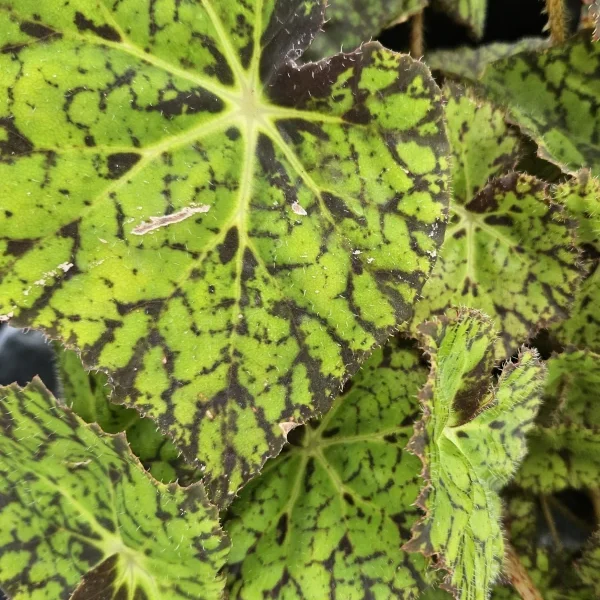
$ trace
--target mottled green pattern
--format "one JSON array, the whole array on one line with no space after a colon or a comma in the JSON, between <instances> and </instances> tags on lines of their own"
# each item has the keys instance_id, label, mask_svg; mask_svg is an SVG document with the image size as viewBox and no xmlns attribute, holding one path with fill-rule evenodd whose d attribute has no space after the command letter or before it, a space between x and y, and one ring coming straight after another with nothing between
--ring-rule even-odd
<instances>
[{"instance_id":1,"label":"mottled green pattern","mask_svg":"<svg viewBox=\"0 0 600 600\"><path fill-rule=\"evenodd\" d=\"M517 133L505 123L505 116L503 112L484 99L479 98L473 90L449 81L443 88L443 94L446 100L446 114L449 140L452 151L452 206L459 204L463 205L469 202L494 176L511 171L517 163L521 150Z\"/></svg>"},{"instance_id":2,"label":"mottled green pattern","mask_svg":"<svg viewBox=\"0 0 600 600\"><path fill-rule=\"evenodd\" d=\"M13 315L16 323L38 327L80 349L87 367L105 369L115 388L113 400L130 404L157 421L189 459L204 465L210 495L222 504L284 443L278 423L303 420L328 408L340 385L374 347L409 316L442 237L447 194L447 147L439 91L425 66L370 43L360 53L297 69L293 63L322 24L322 4L316 0L249 0L244 2L124 0L110 4L96 0L7 0L0 5L0 197L0 315Z\"/></svg>"},{"instance_id":3,"label":"mottled green pattern","mask_svg":"<svg viewBox=\"0 0 600 600\"><path fill-rule=\"evenodd\" d=\"M404 21L422 10L427 4L429 0L328 0L325 13L327 21L323 26L323 30L312 43L304 58L310 60L315 60L335 54L342 50L346 52L353 50L361 44L375 37L385 28L395 23Z\"/></svg>"},{"instance_id":4,"label":"mottled green pattern","mask_svg":"<svg viewBox=\"0 0 600 600\"><path fill-rule=\"evenodd\" d=\"M438 70L445 73L457 75L466 79L475 81L482 76L487 65L502 58L508 57L525 50L535 50L548 45L547 39L539 38L524 38L513 43L500 42L479 46L475 48L465 46L450 50L438 50L425 54L425 63L433 70Z\"/></svg>"},{"instance_id":5,"label":"mottled green pattern","mask_svg":"<svg viewBox=\"0 0 600 600\"><path fill-rule=\"evenodd\" d=\"M124 436L103 434L96 425L87 425L70 411L59 406L38 380L22 390L15 386L0 389L0 548L0 585L13 600L88 600L95 598L122 600L219 599L225 582L217 573L227 558L228 542L219 527L217 510L209 504L201 483L187 488L157 483L147 475L130 451Z\"/></svg>"},{"instance_id":6,"label":"mottled green pattern","mask_svg":"<svg viewBox=\"0 0 600 600\"><path fill-rule=\"evenodd\" d=\"M507 358L540 327L567 316L580 275L578 256L574 246L574 226L566 220L562 207L550 200L549 190L545 184L531 176L513 173L494 179L467 203L453 202L445 240L432 275L423 289L423 300L417 305L412 324L413 329L432 314L442 314L449 306L466 306L478 309L493 317L500 332L497 348L499 358Z\"/></svg>"},{"instance_id":7,"label":"mottled green pattern","mask_svg":"<svg viewBox=\"0 0 600 600\"><path fill-rule=\"evenodd\" d=\"M423 347L430 357L431 369L427 384L419 394L425 416L415 426L415 433L408 446L423 461L423 474L427 483L418 503L427 513L413 529L414 537L404 548L437 557L439 566L448 571L444 584L461 600L483 600L488 598L493 583L499 574L505 552L501 526L501 503L497 491L510 479L526 451L525 434L531 427L539 404L543 369L534 351L522 350L517 363L507 362L496 385L492 388L493 349L495 334L490 321L474 311L466 311L453 318L445 317L422 325L420 330Z\"/></svg>"},{"instance_id":8,"label":"mottled green pattern","mask_svg":"<svg viewBox=\"0 0 600 600\"><path fill-rule=\"evenodd\" d=\"M505 122L503 112L471 91L454 84L447 84L443 90L447 101L446 112L453 159L453 196L450 206L450 218L444 243L432 274L422 291L423 300L417 305L411 325L412 332L433 314L443 314L450 306L465 306L478 309L493 317L499 329L498 356L502 358L512 355L523 342L540 327L567 316L581 274L577 254L574 248L574 225L568 222L560 205L550 200L550 188L532 176L509 173L519 159L520 147L515 133Z\"/></svg>"},{"instance_id":9,"label":"mottled green pattern","mask_svg":"<svg viewBox=\"0 0 600 600\"><path fill-rule=\"evenodd\" d=\"M349 391L338 398L333 407L319 425L310 425L300 431L300 440L267 465L262 475L242 490L240 498L233 503L226 528L234 542L229 564L229 589L231 598L254 600L258 598L347 600L414 599L434 574L427 574L424 556L403 553L400 548L410 537L410 528L419 514L414 504L422 485L419 460L404 450L419 412L417 394L426 379L427 369L420 364L418 353L393 339L382 349L378 349L354 378Z\"/></svg>"},{"instance_id":10,"label":"mottled green pattern","mask_svg":"<svg viewBox=\"0 0 600 600\"><path fill-rule=\"evenodd\" d=\"M538 143L540 156L556 164L567 172L574 172L583 167L591 168L594 174L600 175L600 78L595 75L600 67L600 45L592 43L590 30L585 30L563 44L537 51L527 51L489 65L482 78L482 82L492 98L508 107L512 118Z\"/></svg>"},{"instance_id":11,"label":"mottled green pattern","mask_svg":"<svg viewBox=\"0 0 600 600\"><path fill-rule=\"evenodd\" d=\"M155 422L149 418L142 418L136 410L112 403L110 399L110 389L105 375L101 373L88 373L75 352L63 350L57 346L56 350L58 371L62 389L61 400L87 423L97 423L104 432L112 433L125 432L132 451L146 469L158 480L164 483L178 482L183 485L199 480L201 476L200 470L185 462L181 454L169 439L158 430Z\"/></svg>"},{"instance_id":12,"label":"mottled green pattern","mask_svg":"<svg viewBox=\"0 0 600 600\"><path fill-rule=\"evenodd\" d=\"M487 0L433 0L432 5L445 12L457 22L468 28L473 36L478 39L483 36L486 19L487 9Z\"/></svg>"},{"instance_id":13,"label":"mottled green pattern","mask_svg":"<svg viewBox=\"0 0 600 600\"><path fill-rule=\"evenodd\" d=\"M587 351L571 351L551 358L548 362L548 375L545 393L545 404L547 408L529 437L529 453L518 472L517 480L520 485L535 492L549 493L560 491L566 488L596 488L600 480L600 356Z\"/></svg>"},{"instance_id":14,"label":"mottled green pattern","mask_svg":"<svg viewBox=\"0 0 600 600\"><path fill-rule=\"evenodd\" d=\"M571 217L576 220L578 243L584 253L585 279L578 289L568 319L554 327L554 332L562 343L592 350L600 354L600 181L596 178L591 178L587 172L582 172L575 178L559 186L556 193L557 199L563 203Z\"/></svg>"}]
</instances>

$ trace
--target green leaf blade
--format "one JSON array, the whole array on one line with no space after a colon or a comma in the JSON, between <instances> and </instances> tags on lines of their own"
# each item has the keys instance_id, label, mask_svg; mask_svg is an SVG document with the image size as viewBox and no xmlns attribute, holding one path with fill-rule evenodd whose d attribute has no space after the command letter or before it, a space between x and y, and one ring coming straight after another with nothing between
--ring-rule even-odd
<instances>
[{"instance_id":1,"label":"green leaf blade","mask_svg":"<svg viewBox=\"0 0 600 600\"><path fill-rule=\"evenodd\" d=\"M142 470L122 435L111 436L103 433L95 426L86 425L75 415L59 406L38 380L22 390L15 386L2 389L1 451L0 466L4 483L2 495L2 545L4 549L0 584L14 598L68 598L81 577L86 576L72 598L89 597L90 587L108 597L187 598L220 598L224 581L217 574L227 556L228 542L219 527L216 509L210 505L200 484L187 488L158 484Z\"/></svg>"},{"instance_id":2,"label":"green leaf blade","mask_svg":"<svg viewBox=\"0 0 600 600\"><path fill-rule=\"evenodd\" d=\"M262 475L242 490L240 498L231 505L226 527L234 542L229 564L229 597L251 599L264 595L285 594L287 598L317 598L333 594L346 598L362 598L366 592L376 597L413 598L433 581L422 556L406 554L400 550L417 515L414 505L421 485L418 459L404 451L417 410L416 394L426 375L415 351L394 340L376 351L357 374L349 391L340 397L318 426L306 426L302 431L303 437L266 466Z\"/></svg>"},{"instance_id":3,"label":"green leaf blade","mask_svg":"<svg viewBox=\"0 0 600 600\"><path fill-rule=\"evenodd\" d=\"M9 49L0 59L9 76L0 89L0 119L6 140L0 143L0 196L2 200L0 254L0 314L20 324L35 326L81 350L86 367L105 370L114 388L114 399L151 416L192 462L205 467L207 484L214 499L223 505L283 444L279 422L301 421L326 409L339 386L375 346L408 317L443 236L447 197L448 163L440 93L424 66L370 44L359 53L296 69L293 61L318 29L322 3L310 1L244 3L232 11L228 5L164 3L157 13L152 2L123 2L97 12L89 0L77 0L63 15L47 8L32 30L33 2L7 4L0 13L9 26L0 36L0 45Z\"/></svg>"}]
</instances>

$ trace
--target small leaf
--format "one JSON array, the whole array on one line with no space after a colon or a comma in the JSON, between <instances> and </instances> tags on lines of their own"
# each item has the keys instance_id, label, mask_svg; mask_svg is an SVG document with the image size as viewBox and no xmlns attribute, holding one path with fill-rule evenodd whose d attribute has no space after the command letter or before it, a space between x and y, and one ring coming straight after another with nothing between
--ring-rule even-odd
<instances>
[{"instance_id":1,"label":"small leaf","mask_svg":"<svg viewBox=\"0 0 600 600\"><path fill-rule=\"evenodd\" d=\"M476 39L483 37L487 11L487 4L488 0L433 0L433 6L445 12L457 22L467 27Z\"/></svg>"},{"instance_id":2,"label":"small leaf","mask_svg":"<svg viewBox=\"0 0 600 600\"><path fill-rule=\"evenodd\" d=\"M130 451L124 436L103 434L96 425L87 425L69 410L61 408L37 379L23 390L13 386L0 389L0 473L2 480L0 491L0 545L3 549L0 561L0 585L15 600L36 598L86 600L90 598L205 599L221 597L225 580L217 574L226 559L229 543L219 527L217 510L209 504L201 483L185 488L157 483L146 474Z\"/></svg>"},{"instance_id":3,"label":"small leaf","mask_svg":"<svg viewBox=\"0 0 600 600\"><path fill-rule=\"evenodd\" d=\"M114 388L113 401L132 406L156 420L190 462L204 467L209 494L223 506L285 441L278 423L303 421L328 409L340 386L377 345L410 316L443 235L447 200L447 148L440 92L424 65L370 43L357 53L298 68L295 62L323 23L321 0L287 0L230 2L123 0L109 5L91 0L73 0L57 11L51 2L8 0L0 4L0 204L0 315L13 316L16 323L38 328L80 350L86 367L106 371Z\"/></svg>"},{"instance_id":4,"label":"small leaf","mask_svg":"<svg viewBox=\"0 0 600 600\"><path fill-rule=\"evenodd\" d=\"M437 557L439 566L448 571L444 585L460 600L482 600L487 598L501 568L504 552L501 524L501 503L497 492L511 477L526 451L525 433L530 429L539 404L543 369L534 350L523 350L516 364L506 363L496 387L492 387L493 348L495 336L490 320L474 312L462 312L454 319L447 317L423 324L420 329L423 347L430 355L431 369L427 384L419 394L425 416L417 424L408 448L421 458L427 485L418 503L427 513L413 529L413 538L404 548Z\"/></svg>"},{"instance_id":5,"label":"small leaf","mask_svg":"<svg viewBox=\"0 0 600 600\"><path fill-rule=\"evenodd\" d=\"M600 356L586 351L571 351L552 357L548 362L548 374L545 392L545 410L538 420L538 426L529 435L529 452L517 474L517 482L524 488L539 493L548 493L560 491L566 488L596 488L600 480L600 362Z\"/></svg>"},{"instance_id":6,"label":"small leaf","mask_svg":"<svg viewBox=\"0 0 600 600\"><path fill-rule=\"evenodd\" d=\"M349 391L337 399L332 409L318 425L311 424L295 432L296 441L265 467L261 476L246 486L230 508L230 516L225 525L234 543L229 563L229 589L231 598L280 598L294 599L343 598L392 598L413 599L433 578L426 571L426 561L421 555L409 555L400 550L402 543L408 540L410 529L418 514L414 504L422 485L418 459L404 450L419 412L416 395L426 379L426 369L420 364L418 354L395 339L376 351L354 378Z\"/></svg>"},{"instance_id":7,"label":"small leaf","mask_svg":"<svg viewBox=\"0 0 600 600\"><path fill-rule=\"evenodd\" d=\"M319 33L304 56L308 59L315 60L337 53L343 50L347 52L356 48L362 43L370 40L380 34L382 30L396 23L404 21L424 9L429 0L350 0L328 0L325 13L326 21L323 27L323 33Z\"/></svg>"},{"instance_id":8,"label":"small leaf","mask_svg":"<svg viewBox=\"0 0 600 600\"><path fill-rule=\"evenodd\" d=\"M492 98L503 105L507 105L511 116L521 128L537 142L540 156L554 163L567 172L573 173L584 167L590 168L595 175L600 175L600 147L597 140L600 135L600 78L591 75L598 70L600 63L600 45L592 43L589 29L580 33L565 43L537 51L527 51L494 63L487 68L482 79L482 83Z\"/></svg>"},{"instance_id":9,"label":"small leaf","mask_svg":"<svg viewBox=\"0 0 600 600\"><path fill-rule=\"evenodd\" d=\"M431 314L441 314L451 306L465 306L482 310L493 317L500 330L497 351L500 357L511 356L518 347L541 327L566 317L580 278L578 255L573 245L573 226L566 219L561 207L550 200L548 186L531 176L512 173L493 180L467 203L453 202L450 209L452 216L447 229L446 239L431 277L423 289L423 300L417 305L412 324L413 329Z\"/></svg>"},{"instance_id":10,"label":"small leaf","mask_svg":"<svg viewBox=\"0 0 600 600\"><path fill-rule=\"evenodd\" d=\"M482 76L487 65L500 59L505 58L526 50L535 50L548 46L548 41L543 38L524 38L516 42L510 43L498 42L480 46L474 48L465 46L450 50L437 50L426 54L425 59L426 64L433 70L438 70L444 73L457 75L467 80L476 81Z\"/></svg>"},{"instance_id":11,"label":"small leaf","mask_svg":"<svg viewBox=\"0 0 600 600\"><path fill-rule=\"evenodd\" d=\"M518 161L520 148L515 132L505 124L503 112L467 89L449 83L444 89L449 137L452 149L454 191L445 241L431 276L423 289L421 302L417 304L410 327L413 334L420 323L434 314L442 314L452 306L465 306L481 310L493 317L500 330L500 339L497 344L498 356L503 358L512 355L525 340L548 323L566 318L580 275L578 256L574 246L574 226L567 221L560 206L550 200L550 189L541 181L531 176L512 173L505 175Z\"/></svg>"}]
</instances>

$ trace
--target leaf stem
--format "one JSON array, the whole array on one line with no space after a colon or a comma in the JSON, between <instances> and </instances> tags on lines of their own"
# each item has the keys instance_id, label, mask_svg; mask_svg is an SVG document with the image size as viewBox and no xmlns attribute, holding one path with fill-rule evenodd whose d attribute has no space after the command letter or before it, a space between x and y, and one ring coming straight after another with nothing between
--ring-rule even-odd
<instances>
[{"instance_id":1,"label":"leaf stem","mask_svg":"<svg viewBox=\"0 0 600 600\"><path fill-rule=\"evenodd\" d=\"M531 579L527 571L521 562L516 552L510 543L506 542L505 563L505 573L511 584L523 600L543 600L542 596Z\"/></svg>"},{"instance_id":2,"label":"leaf stem","mask_svg":"<svg viewBox=\"0 0 600 600\"><path fill-rule=\"evenodd\" d=\"M551 36L553 43L561 43L565 41L565 19L564 0L546 0L546 7L549 19L549 25Z\"/></svg>"},{"instance_id":3,"label":"leaf stem","mask_svg":"<svg viewBox=\"0 0 600 600\"><path fill-rule=\"evenodd\" d=\"M540 494L540 502L542 510L551 534L552 539L556 546L556 550L562 550L562 545L551 510L549 506L547 496L544 494Z\"/></svg>"},{"instance_id":4,"label":"leaf stem","mask_svg":"<svg viewBox=\"0 0 600 600\"><path fill-rule=\"evenodd\" d=\"M418 59L423 56L424 46L423 31L424 27L423 10L413 16L411 20L410 45L410 53L413 58Z\"/></svg>"}]
</instances>

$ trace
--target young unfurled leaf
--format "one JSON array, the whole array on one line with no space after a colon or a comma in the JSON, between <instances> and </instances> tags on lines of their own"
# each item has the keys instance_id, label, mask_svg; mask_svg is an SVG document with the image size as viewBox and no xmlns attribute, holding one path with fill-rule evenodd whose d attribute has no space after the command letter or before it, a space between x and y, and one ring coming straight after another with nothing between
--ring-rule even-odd
<instances>
[{"instance_id":1,"label":"young unfurled leaf","mask_svg":"<svg viewBox=\"0 0 600 600\"><path fill-rule=\"evenodd\" d=\"M189 460L203 463L212 498L223 503L284 443L279 423L301 421L327 409L342 380L409 315L443 236L447 181L447 147L439 91L425 66L370 43L358 53L296 68L294 62L322 24L322 3L317 0L291 0L234 2L125 0L108 5L90 0L73 0L60 8L33 0L7 0L0 5L0 126L5 133L0 138L0 315L12 315L17 323L38 327L80 349L86 366L106 370L115 389L113 400L133 405L156 420Z\"/></svg>"},{"instance_id":2,"label":"young unfurled leaf","mask_svg":"<svg viewBox=\"0 0 600 600\"><path fill-rule=\"evenodd\" d=\"M417 395L426 378L426 369L420 363L416 352L393 340L383 348L377 350L353 379L350 391L339 397L320 424L305 426L296 442L266 466L262 474L242 490L240 496L230 508L230 516L225 525L233 541L229 564L229 589L231 598L276 598L297 599L338 598L346 600L364 598L414 598L434 576L427 573L425 558L419 554L409 555L400 549L410 536L410 528L418 515L414 504L422 485L419 460L404 449L412 433L412 427L419 414Z\"/></svg>"},{"instance_id":3,"label":"young unfurled leaf","mask_svg":"<svg viewBox=\"0 0 600 600\"><path fill-rule=\"evenodd\" d=\"M224 582L218 572L226 559L229 543L219 527L217 510L209 504L201 483L185 488L157 483L146 474L130 451L124 436L103 434L95 425L87 425L69 410L60 407L39 380L22 389L14 386L0 389L0 473L2 480L0 491L0 586L15 600L36 598L86 600L91 598L204 599L221 598Z\"/></svg>"},{"instance_id":4,"label":"young unfurled leaf","mask_svg":"<svg viewBox=\"0 0 600 600\"><path fill-rule=\"evenodd\" d=\"M413 329L432 314L441 314L451 306L466 306L482 310L494 318L500 330L499 356L511 356L521 343L542 326L567 316L580 275L577 252L574 247L574 226L566 220L562 207L550 200L549 188L542 182L530 176L513 173L493 179L475 194L470 194L485 184L488 177L516 158L517 148L501 119L501 114L486 106L478 108L474 100L464 97L459 105L451 94L448 104L448 122L454 157L456 189L458 193L450 205L451 219L446 230L446 237L433 273L423 289L423 300L417 305L412 324Z\"/></svg>"},{"instance_id":5,"label":"young unfurled leaf","mask_svg":"<svg viewBox=\"0 0 600 600\"><path fill-rule=\"evenodd\" d=\"M416 13L421 12L429 0L328 0L325 13L327 19L323 27L323 33L318 34L305 54L305 58L314 60L337 53L341 50L350 51L358 47L361 43L366 42L376 36L384 29L393 24L406 20Z\"/></svg>"},{"instance_id":6,"label":"young unfurled leaf","mask_svg":"<svg viewBox=\"0 0 600 600\"><path fill-rule=\"evenodd\" d=\"M581 522L580 516L573 513L553 497L535 496L517 488L511 491L509 499L505 504L506 537L514 549L516 557L538 595L529 597L547 600L597 600L597 596L591 587L583 581L581 575L574 562L576 558L586 544L589 528L587 524ZM521 595L507 583L497 585L492 595L492 600L522 600L527 597Z\"/></svg>"},{"instance_id":7,"label":"young unfurled leaf","mask_svg":"<svg viewBox=\"0 0 600 600\"><path fill-rule=\"evenodd\" d=\"M527 51L494 63L487 68L481 82L496 101L508 107L512 117L538 144L540 156L556 164L566 171L572 173L583 167L589 167L595 175L600 175L600 147L597 140L600 135L600 78L593 76L600 66L600 45L592 43L590 31L585 30L565 43L537 51Z\"/></svg>"},{"instance_id":8,"label":"young unfurled leaf","mask_svg":"<svg viewBox=\"0 0 600 600\"><path fill-rule=\"evenodd\" d=\"M430 354L431 368L427 384L419 394L425 417L415 425L415 433L408 446L423 461L423 474L428 484L418 502L427 513L413 529L414 537L404 548L436 556L441 567L448 571L444 584L461 600L486 600L503 563L504 547L501 526L501 503L497 492L511 477L526 451L525 433L530 429L539 404L543 369L534 351L523 349L517 364L507 363L496 386L492 388L491 373L494 362L493 348L495 336L490 320L474 312L464 312L454 319L446 317L422 325L420 331L424 349Z\"/></svg>"},{"instance_id":9,"label":"young unfurled leaf","mask_svg":"<svg viewBox=\"0 0 600 600\"><path fill-rule=\"evenodd\" d=\"M568 487L579 489L584 488L593 489L600 484L600 356L586 351L571 351L552 357L548 362L548 374L545 392L545 409L538 420L538 425L529 435L529 453L518 472L517 481L524 488L543 493L558 492Z\"/></svg>"},{"instance_id":10,"label":"young unfurled leaf","mask_svg":"<svg viewBox=\"0 0 600 600\"><path fill-rule=\"evenodd\" d=\"M439 50L426 54L425 60L430 69L460 76L465 79L475 81L482 76L487 65L500 59L505 58L526 50L536 50L548 45L548 40L541 38L524 38L516 42L510 43L498 42L473 48L465 46L450 50Z\"/></svg>"},{"instance_id":11,"label":"young unfurled leaf","mask_svg":"<svg viewBox=\"0 0 600 600\"><path fill-rule=\"evenodd\" d=\"M445 12L457 22L467 27L475 38L480 38L483 36L487 10L487 0L433 0L433 6L437 7Z\"/></svg>"},{"instance_id":12,"label":"young unfurled leaf","mask_svg":"<svg viewBox=\"0 0 600 600\"><path fill-rule=\"evenodd\" d=\"M136 410L112 403L110 399L110 388L104 373L88 373L75 352L61 349L57 344L56 350L58 371L62 387L62 401L87 423L96 423L107 433L125 432L132 451L142 464L155 478L163 483L177 482L184 485L198 481L201 477L199 470L185 461L169 438L161 434L153 420L149 418L142 418Z\"/></svg>"}]
</instances>

